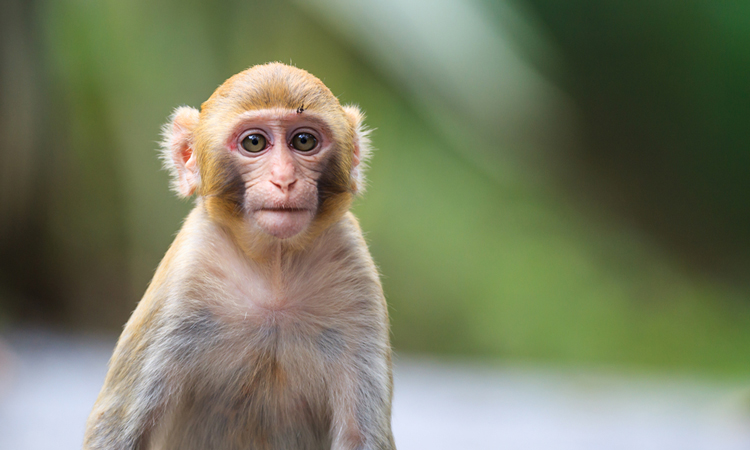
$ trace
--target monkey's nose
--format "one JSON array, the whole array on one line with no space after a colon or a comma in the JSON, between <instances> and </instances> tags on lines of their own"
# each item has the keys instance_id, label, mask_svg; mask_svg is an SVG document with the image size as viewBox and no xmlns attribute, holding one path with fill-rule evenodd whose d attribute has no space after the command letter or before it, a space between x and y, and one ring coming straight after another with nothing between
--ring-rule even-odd
<instances>
[{"instance_id":1,"label":"monkey's nose","mask_svg":"<svg viewBox=\"0 0 750 450\"><path fill-rule=\"evenodd\" d=\"M288 194L294 186L298 178L296 168L291 153L282 149L273 148L272 151L272 158L269 174L269 181L284 194Z\"/></svg>"},{"instance_id":2,"label":"monkey's nose","mask_svg":"<svg viewBox=\"0 0 750 450\"><path fill-rule=\"evenodd\" d=\"M269 181L283 193L286 194L291 191L291 190L297 182L296 178L286 178L288 179L280 178L272 179Z\"/></svg>"}]
</instances>

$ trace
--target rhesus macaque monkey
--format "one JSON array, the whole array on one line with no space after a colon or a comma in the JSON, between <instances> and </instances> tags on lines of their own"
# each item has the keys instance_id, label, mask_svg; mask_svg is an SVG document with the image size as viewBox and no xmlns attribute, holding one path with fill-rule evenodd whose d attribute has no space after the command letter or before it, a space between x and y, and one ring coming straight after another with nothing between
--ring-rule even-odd
<instances>
[{"instance_id":1,"label":"rhesus macaque monkey","mask_svg":"<svg viewBox=\"0 0 750 450\"><path fill-rule=\"evenodd\" d=\"M387 309L378 275L355 217L348 211L354 195L363 189L362 169L370 150L359 109L341 104L320 80L300 69L276 63L253 67L230 78L197 110L185 106L177 109L164 129L164 159L174 175L174 188L183 198L197 193L197 203L156 271L153 280L122 333L111 360L106 380L87 423L84 449L130 450L373 449L395 449L391 428L392 375Z\"/></svg>"}]
</instances>

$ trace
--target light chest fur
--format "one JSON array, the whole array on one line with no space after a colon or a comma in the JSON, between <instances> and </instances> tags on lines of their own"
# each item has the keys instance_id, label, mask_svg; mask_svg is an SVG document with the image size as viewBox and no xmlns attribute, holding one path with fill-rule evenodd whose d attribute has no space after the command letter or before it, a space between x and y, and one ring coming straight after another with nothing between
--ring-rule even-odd
<instances>
[{"instance_id":1,"label":"light chest fur","mask_svg":"<svg viewBox=\"0 0 750 450\"><path fill-rule=\"evenodd\" d=\"M343 383L381 383L389 386L391 380L370 380L369 373L388 373L387 368L374 372L367 366L382 360L389 352L387 345L387 312L378 276L355 219L348 214L318 238L306 252L277 254L262 265L241 255L229 235L201 217L205 212L198 208L192 213L175 242L180 254L169 252L156 273L153 285L168 292L148 292L125 329L122 340L128 340L128 328L138 328L143 317L155 312L161 323L152 324L147 342L145 371L153 374L152 389L159 390L162 385L176 386L159 414L161 419L148 438L148 448L158 449L241 448L330 448L335 420L368 421L367 411L350 410L350 418L334 417L331 405L339 394L328 387ZM164 298L163 304L152 302L153 297ZM178 266L170 261L183 261Z\"/></svg>"}]
</instances>

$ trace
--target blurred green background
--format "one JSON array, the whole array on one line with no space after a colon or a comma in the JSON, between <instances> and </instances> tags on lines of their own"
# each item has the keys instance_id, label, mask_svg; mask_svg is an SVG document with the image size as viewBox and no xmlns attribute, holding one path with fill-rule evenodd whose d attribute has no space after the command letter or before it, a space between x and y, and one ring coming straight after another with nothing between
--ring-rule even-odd
<instances>
[{"instance_id":1,"label":"blurred green background","mask_svg":"<svg viewBox=\"0 0 750 450\"><path fill-rule=\"evenodd\" d=\"M393 341L397 351L466 355L568 364L600 364L745 376L750 374L750 6L741 2L606 1L376 0L249 1L147 0L2 0L0 72L0 331L36 324L79 330L118 332L134 307L191 205L172 196L156 154L160 126L177 105L199 106L226 78L252 65L275 60L296 65L320 77L344 103L357 103L366 111L376 151L369 170L369 190L354 206L381 272L391 311Z\"/></svg>"}]
</instances>

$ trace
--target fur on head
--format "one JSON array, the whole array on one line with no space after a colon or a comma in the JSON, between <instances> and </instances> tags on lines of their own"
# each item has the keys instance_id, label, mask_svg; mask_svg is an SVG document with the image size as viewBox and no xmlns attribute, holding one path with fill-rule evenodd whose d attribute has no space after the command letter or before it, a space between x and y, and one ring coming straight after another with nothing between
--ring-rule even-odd
<instances>
[{"instance_id":1,"label":"fur on head","mask_svg":"<svg viewBox=\"0 0 750 450\"><path fill-rule=\"evenodd\" d=\"M180 197L188 197L195 193L205 203L209 213L224 220L241 219L244 214L246 180L242 179L237 157L226 146L233 132L233 126L243 114L249 111L266 110L298 114L319 119L333 146L326 156L317 184L318 203L315 217L306 235L319 233L347 211L355 194L363 192L365 185L364 171L371 152L369 131L363 124L364 114L354 105L342 106L338 100L320 80L302 69L279 63L270 63L252 67L231 77L215 91L207 101L203 103L200 110L185 106L176 109L162 130L162 161L172 175L172 187Z\"/></svg>"}]
</instances>

